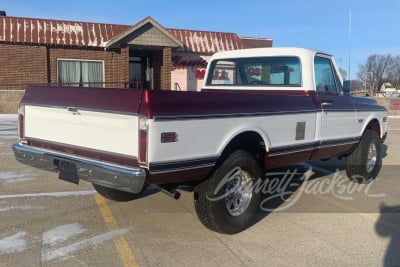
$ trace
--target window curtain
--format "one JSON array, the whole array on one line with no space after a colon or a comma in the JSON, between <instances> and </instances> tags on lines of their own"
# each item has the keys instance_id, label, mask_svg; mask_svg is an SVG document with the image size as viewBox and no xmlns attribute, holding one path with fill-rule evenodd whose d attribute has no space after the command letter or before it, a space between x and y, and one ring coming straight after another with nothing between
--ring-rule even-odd
<instances>
[{"instance_id":1,"label":"window curtain","mask_svg":"<svg viewBox=\"0 0 400 267\"><path fill-rule=\"evenodd\" d=\"M82 70L82 83L84 87L102 87L103 77L103 67L102 62L81 62Z\"/></svg>"},{"instance_id":2,"label":"window curtain","mask_svg":"<svg viewBox=\"0 0 400 267\"><path fill-rule=\"evenodd\" d=\"M81 73L81 67L80 62L63 60L61 61L62 60L58 61L58 82L63 85L75 86L79 86Z\"/></svg>"}]
</instances>

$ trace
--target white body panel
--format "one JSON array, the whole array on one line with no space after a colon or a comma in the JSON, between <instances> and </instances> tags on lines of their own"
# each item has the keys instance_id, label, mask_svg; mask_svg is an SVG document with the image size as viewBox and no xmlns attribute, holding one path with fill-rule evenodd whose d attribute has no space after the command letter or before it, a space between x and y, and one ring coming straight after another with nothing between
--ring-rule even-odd
<instances>
[{"instance_id":1,"label":"white body panel","mask_svg":"<svg viewBox=\"0 0 400 267\"><path fill-rule=\"evenodd\" d=\"M103 151L136 157L138 153L138 120L137 116L90 111L79 110L79 114L74 115L66 109L45 107L33 106L26 105L25 108L25 137L32 138L90 149Z\"/></svg>"},{"instance_id":2,"label":"white body panel","mask_svg":"<svg viewBox=\"0 0 400 267\"><path fill-rule=\"evenodd\" d=\"M374 111L376 112L366 111L356 111L356 122L353 126L355 131L357 135L362 135L368 122L372 121L372 120L376 119L380 122L380 131L381 135L381 139L387 131L387 122L383 118L387 116L387 112L382 112Z\"/></svg>"},{"instance_id":3,"label":"white body panel","mask_svg":"<svg viewBox=\"0 0 400 267\"><path fill-rule=\"evenodd\" d=\"M336 140L355 137L359 137L361 135L355 131L355 112L344 112L322 111L321 114L321 125L320 136L319 138L321 141Z\"/></svg>"},{"instance_id":4,"label":"white body panel","mask_svg":"<svg viewBox=\"0 0 400 267\"><path fill-rule=\"evenodd\" d=\"M148 154L148 158L149 162L154 162L175 161L215 156L219 156L228 143L236 136L242 133L249 131L257 132L265 141L267 152L270 148L313 142L315 141L316 119L317 113L304 113L302 114L293 114L262 116L227 118L215 118L165 121L150 121L149 127ZM160 136L162 132L174 132L178 133L178 142L160 144ZM305 137L301 140L296 140L296 126L298 122L306 122L305 133Z\"/></svg>"}]
</instances>

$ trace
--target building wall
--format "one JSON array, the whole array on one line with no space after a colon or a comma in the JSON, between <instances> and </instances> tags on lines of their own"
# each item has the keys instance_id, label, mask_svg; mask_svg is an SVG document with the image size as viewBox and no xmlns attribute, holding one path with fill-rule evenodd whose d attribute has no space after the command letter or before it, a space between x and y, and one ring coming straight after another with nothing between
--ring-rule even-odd
<instances>
[{"instance_id":1,"label":"building wall","mask_svg":"<svg viewBox=\"0 0 400 267\"><path fill-rule=\"evenodd\" d=\"M179 57L179 59L172 62L176 66L172 65L171 76L171 86L172 90L191 91L199 91L201 90L204 78L202 77L201 73L205 74L206 67L204 66L202 67L197 65L198 62L208 62L211 57L210 55L204 55L193 53L177 53L172 53L172 58ZM193 64L195 66L189 66Z\"/></svg>"},{"instance_id":2,"label":"building wall","mask_svg":"<svg viewBox=\"0 0 400 267\"><path fill-rule=\"evenodd\" d=\"M104 71L104 82L106 83L106 87L123 87L127 86L128 81L129 61L129 51L128 47L124 47L119 51L108 51L97 49L98 50L90 49L82 49L60 48L50 48L50 55L51 83L57 83L57 59L68 59L91 60L96 60L103 61Z\"/></svg>"},{"instance_id":3,"label":"building wall","mask_svg":"<svg viewBox=\"0 0 400 267\"><path fill-rule=\"evenodd\" d=\"M47 63L47 48L44 46L36 46L12 44L0 44L0 90L20 90L25 89L27 83L47 83L48 74Z\"/></svg>"},{"instance_id":4,"label":"building wall","mask_svg":"<svg viewBox=\"0 0 400 267\"><path fill-rule=\"evenodd\" d=\"M57 59L100 60L104 62L104 79L106 86L123 87L128 82L129 60L129 47L124 47L119 50L112 51L100 49L90 49L57 47L35 46L12 44L0 44L0 90L24 90L28 84L46 84L50 83L57 84Z\"/></svg>"},{"instance_id":5,"label":"building wall","mask_svg":"<svg viewBox=\"0 0 400 267\"><path fill-rule=\"evenodd\" d=\"M171 69L172 71L171 58L172 53L170 47L165 47L163 50L162 60L162 64L160 68L161 73L160 78L160 89L163 90L171 90Z\"/></svg>"},{"instance_id":6,"label":"building wall","mask_svg":"<svg viewBox=\"0 0 400 267\"><path fill-rule=\"evenodd\" d=\"M24 90L0 90L0 114L16 114L18 110L19 104L25 92Z\"/></svg>"}]
</instances>

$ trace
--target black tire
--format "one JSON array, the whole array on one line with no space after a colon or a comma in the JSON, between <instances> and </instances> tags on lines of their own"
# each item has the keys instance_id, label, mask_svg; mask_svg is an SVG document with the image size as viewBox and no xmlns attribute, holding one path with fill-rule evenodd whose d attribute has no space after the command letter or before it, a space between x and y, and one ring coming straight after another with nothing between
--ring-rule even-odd
<instances>
[{"instance_id":1,"label":"black tire","mask_svg":"<svg viewBox=\"0 0 400 267\"><path fill-rule=\"evenodd\" d=\"M354 182L359 183L368 183L376 178L380 170L382 162L381 155L381 144L380 140L378 136L375 131L370 130L366 130L362 137L360 142L355 149L346 159L346 173L349 179Z\"/></svg>"},{"instance_id":2,"label":"black tire","mask_svg":"<svg viewBox=\"0 0 400 267\"><path fill-rule=\"evenodd\" d=\"M118 190L102 186L103 185L96 184L92 184L94 188L97 192L98 193L105 198L115 201L121 202L125 202L133 200L139 198L145 190L147 186L144 186L143 190L142 191L138 193L134 193L123 191Z\"/></svg>"},{"instance_id":3,"label":"black tire","mask_svg":"<svg viewBox=\"0 0 400 267\"><path fill-rule=\"evenodd\" d=\"M261 194L260 190L256 190L255 184L261 177L260 167L254 157L246 151L238 150L229 155L225 161L216 169L212 176L196 186L194 190L195 194L195 209L198 217L202 224L213 231L226 234L235 234L251 226L258 210L261 199ZM234 186L239 184L239 189ZM239 181L243 183L236 183Z\"/></svg>"}]
</instances>

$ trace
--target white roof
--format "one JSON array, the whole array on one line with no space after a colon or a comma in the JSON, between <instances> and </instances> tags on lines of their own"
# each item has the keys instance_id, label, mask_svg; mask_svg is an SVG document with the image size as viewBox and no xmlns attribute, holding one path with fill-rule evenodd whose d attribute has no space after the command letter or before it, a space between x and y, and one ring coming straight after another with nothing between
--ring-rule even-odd
<instances>
[{"instance_id":1,"label":"white roof","mask_svg":"<svg viewBox=\"0 0 400 267\"><path fill-rule=\"evenodd\" d=\"M211 60L215 59L224 58L242 58L246 57L267 56L287 56L310 57L314 57L316 53L324 54L330 56L330 54L320 51L313 49L294 47L273 47L269 48L259 48L245 49L225 51L216 53L212 56Z\"/></svg>"},{"instance_id":2,"label":"white roof","mask_svg":"<svg viewBox=\"0 0 400 267\"><path fill-rule=\"evenodd\" d=\"M314 67L314 59L316 54L323 55L327 57L332 58L332 63L333 63L340 80L342 81L337 67L334 60L333 56L329 54L319 50L305 48L293 47L274 47L270 48L256 48L248 49L234 50L219 52L214 54L209 61L211 64L211 61L221 59L244 58L254 57L283 56L290 56L297 57L300 59L302 66L302 83L300 87L295 87L285 88L285 90L315 90ZM248 89L257 90L264 90L267 88L259 87L248 87ZM268 87L268 90L282 90L282 87ZM219 87L213 85L211 89L227 89L226 86ZM203 85L203 88L207 89L206 80L205 78ZM206 76L210 75L208 73L209 69L208 68ZM240 88L247 89L246 87L242 87Z\"/></svg>"}]
</instances>

